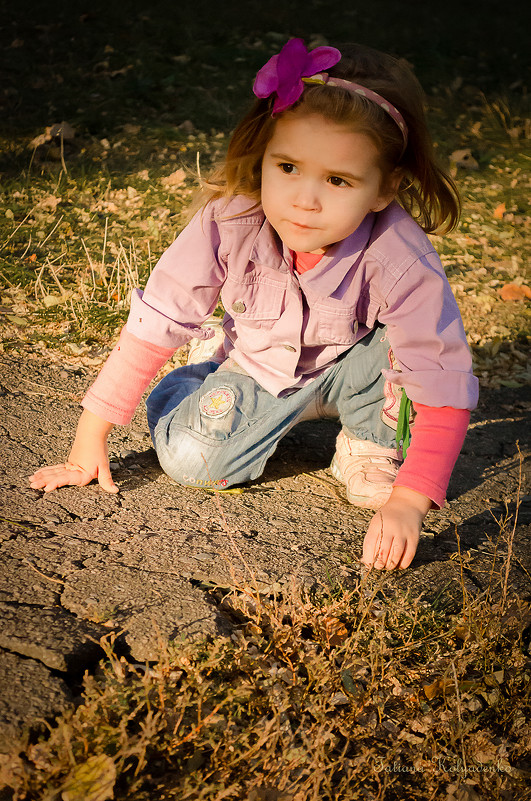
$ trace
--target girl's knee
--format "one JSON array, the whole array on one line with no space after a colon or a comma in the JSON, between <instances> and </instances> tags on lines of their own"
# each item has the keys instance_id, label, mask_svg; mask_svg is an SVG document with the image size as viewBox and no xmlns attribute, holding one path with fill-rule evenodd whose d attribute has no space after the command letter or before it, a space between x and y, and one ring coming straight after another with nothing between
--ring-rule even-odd
<instances>
[{"instance_id":1,"label":"girl's knee","mask_svg":"<svg viewBox=\"0 0 531 801\"><path fill-rule=\"evenodd\" d=\"M189 431L181 429L177 431L173 430L170 437L160 436L160 432L155 432L155 446L160 464L165 473L178 483L186 486L222 488L236 482L231 475L231 460L227 447L218 443L213 445Z\"/></svg>"}]
</instances>

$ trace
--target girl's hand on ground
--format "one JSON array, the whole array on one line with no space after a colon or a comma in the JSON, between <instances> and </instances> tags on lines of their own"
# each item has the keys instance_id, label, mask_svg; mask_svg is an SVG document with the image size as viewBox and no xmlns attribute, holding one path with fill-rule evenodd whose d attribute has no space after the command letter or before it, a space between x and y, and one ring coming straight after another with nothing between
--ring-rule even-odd
<instances>
[{"instance_id":1,"label":"girl's hand on ground","mask_svg":"<svg viewBox=\"0 0 531 801\"><path fill-rule=\"evenodd\" d=\"M38 470L29 477L31 487L49 492L57 488L68 485L84 486L96 478L101 487L108 492L115 493L119 491L112 478L108 457L107 437L113 425L84 409L79 422L75 440L68 459L65 463L45 467Z\"/></svg>"},{"instance_id":2,"label":"girl's hand on ground","mask_svg":"<svg viewBox=\"0 0 531 801\"><path fill-rule=\"evenodd\" d=\"M364 539L362 562L369 567L391 570L408 567L414 557L418 544L423 521L432 504L429 498L405 487L395 487L389 499L376 514L371 521Z\"/></svg>"},{"instance_id":3,"label":"girl's hand on ground","mask_svg":"<svg viewBox=\"0 0 531 801\"><path fill-rule=\"evenodd\" d=\"M108 492L115 493L119 491L111 476L108 459L102 463L88 468L71 460L60 464L41 468L29 477L31 488L42 489L46 492L68 485L84 486L97 478L101 487Z\"/></svg>"}]
</instances>

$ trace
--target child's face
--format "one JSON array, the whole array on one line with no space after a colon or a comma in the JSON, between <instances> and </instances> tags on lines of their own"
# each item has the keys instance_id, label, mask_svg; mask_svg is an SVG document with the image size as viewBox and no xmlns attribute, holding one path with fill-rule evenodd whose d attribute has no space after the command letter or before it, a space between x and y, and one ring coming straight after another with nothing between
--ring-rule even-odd
<instances>
[{"instance_id":1,"label":"child's face","mask_svg":"<svg viewBox=\"0 0 531 801\"><path fill-rule=\"evenodd\" d=\"M266 217L287 247L298 252L324 253L329 246L344 239L355 231L369 212L383 210L394 197L395 188L390 181L385 187L379 164L379 154L375 145L368 136L332 122L318 114L301 116L287 116L279 119L263 157L261 200Z\"/></svg>"}]
</instances>

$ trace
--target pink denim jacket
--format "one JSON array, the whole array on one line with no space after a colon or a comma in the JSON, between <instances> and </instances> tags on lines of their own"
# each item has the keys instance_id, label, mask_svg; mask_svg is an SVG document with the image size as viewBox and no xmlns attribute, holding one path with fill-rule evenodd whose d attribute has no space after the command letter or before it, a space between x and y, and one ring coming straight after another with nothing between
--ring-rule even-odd
<instances>
[{"instance_id":1,"label":"pink denim jacket","mask_svg":"<svg viewBox=\"0 0 531 801\"><path fill-rule=\"evenodd\" d=\"M471 358L458 308L436 252L424 232L395 201L383 212L369 214L354 234L329 248L315 268L299 276L293 274L292 253L284 247L259 207L249 211L253 202L244 196L212 202L199 212L163 255L149 278L144 292L135 289L126 329L141 340L169 349L180 347L193 337L207 338L211 332L200 327L214 311L220 295L225 312L226 353L275 396L306 384L332 364L340 354L353 346L378 322L387 326L387 335L399 368L382 371L391 382L403 386L411 400L428 406L473 409L477 403L478 383L471 370Z\"/></svg>"}]
</instances>

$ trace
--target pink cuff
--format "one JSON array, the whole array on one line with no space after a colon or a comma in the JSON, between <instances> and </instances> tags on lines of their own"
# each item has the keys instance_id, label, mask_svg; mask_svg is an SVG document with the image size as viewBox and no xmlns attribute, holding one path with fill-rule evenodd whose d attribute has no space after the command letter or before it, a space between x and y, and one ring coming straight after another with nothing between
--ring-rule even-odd
<instances>
[{"instance_id":1,"label":"pink cuff","mask_svg":"<svg viewBox=\"0 0 531 801\"><path fill-rule=\"evenodd\" d=\"M108 357L97 378L86 394L81 403L83 407L111 423L124 425L130 422L145 390L158 371L175 352L175 348L164 348L137 338L124 327L117 344Z\"/></svg>"},{"instance_id":2,"label":"pink cuff","mask_svg":"<svg viewBox=\"0 0 531 801\"><path fill-rule=\"evenodd\" d=\"M447 488L452 471L465 439L471 413L465 409L456 409L452 407L432 407L417 403L413 403L417 415L411 430L411 443L408 449L406 458L398 473L394 486L404 486L419 492L432 500L435 507L440 508L444 506Z\"/></svg>"}]
</instances>

